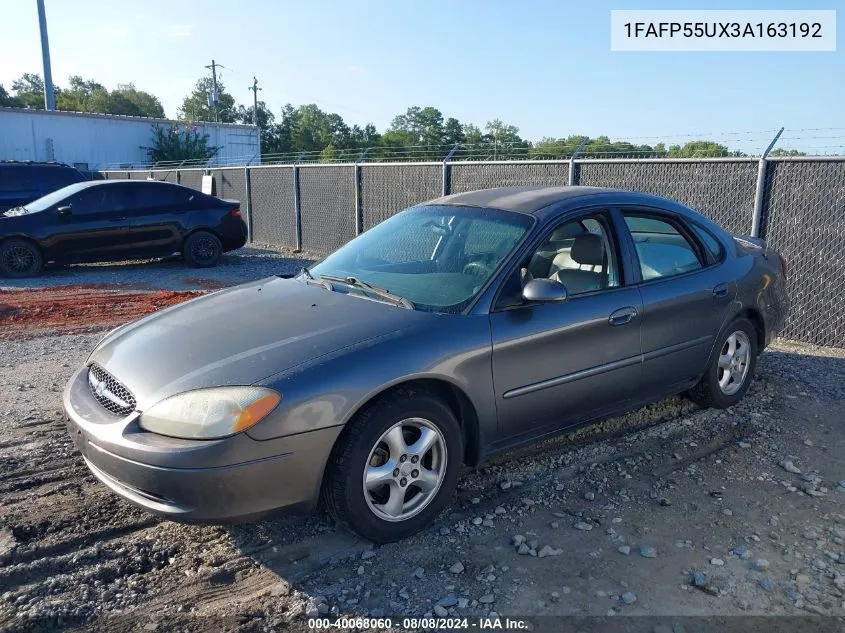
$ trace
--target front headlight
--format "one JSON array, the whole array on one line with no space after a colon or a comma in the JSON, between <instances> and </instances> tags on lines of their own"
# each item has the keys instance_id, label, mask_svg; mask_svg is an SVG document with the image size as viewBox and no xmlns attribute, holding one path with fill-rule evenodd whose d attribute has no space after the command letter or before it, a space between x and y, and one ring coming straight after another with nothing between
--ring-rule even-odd
<instances>
[{"instance_id":1,"label":"front headlight","mask_svg":"<svg viewBox=\"0 0 845 633\"><path fill-rule=\"evenodd\" d=\"M139 423L142 428L162 435L190 439L214 439L236 434L249 428L267 416L281 402L281 394L266 388L247 386L237 386L195 390L176 395L159 402L140 416Z\"/></svg>"}]
</instances>

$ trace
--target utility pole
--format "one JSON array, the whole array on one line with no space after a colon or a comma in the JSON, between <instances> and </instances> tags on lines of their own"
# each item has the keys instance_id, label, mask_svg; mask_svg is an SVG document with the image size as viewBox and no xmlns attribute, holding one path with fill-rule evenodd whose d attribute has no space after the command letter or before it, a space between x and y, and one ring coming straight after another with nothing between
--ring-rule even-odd
<instances>
[{"instance_id":1,"label":"utility pole","mask_svg":"<svg viewBox=\"0 0 845 633\"><path fill-rule=\"evenodd\" d=\"M253 85L249 89L254 92L254 102L253 121L254 125L258 126L257 106L258 108L257 92L263 89L258 87L258 83L257 78L253 77Z\"/></svg>"},{"instance_id":2,"label":"utility pole","mask_svg":"<svg viewBox=\"0 0 845 633\"><path fill-rule=\"evenodd\" d=\"M52 79L48 37L44 4L44 0L37 0L37 8L38 12L41 42L44 79L44 88L45 106L46 110L55 110L55 97Z\"/></svg>"},{"instance_id":3,"label":"utility pole","mask_svg":"<svg viewBox=\"0 0 845 633\"><path fill-rule=\"evenodd\" d=\"M219 122L219 116L217 104L218 104L218 92L216 71L217 67L225 68L222 64L217 64L213 59L211 65L204 67L212 70L213 86L212 101L214 109L215 118L215 122Z\"/></svg>"}]
</instances>

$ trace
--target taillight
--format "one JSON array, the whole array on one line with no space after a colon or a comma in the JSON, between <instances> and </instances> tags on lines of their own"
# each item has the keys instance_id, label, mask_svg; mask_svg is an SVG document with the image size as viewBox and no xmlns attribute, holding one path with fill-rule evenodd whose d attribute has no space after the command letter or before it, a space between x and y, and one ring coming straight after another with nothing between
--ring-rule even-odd
<instances>
[{"instance_id":1,"label":"taillight","mask_svg":"<svg viewBox=\"0 0 845 633\"><path fill-rule=\"evenodd\" d=\"M783 256L779 252L778 255L783 275L785 278L787 275L787 262Z\"/></svg>"},{"instance_id":2,"label":"taillight","mask_svg":"<svg viewBox=\"0 0 845 633\"><path fill-rule=\"evenodd\" d=\"M238 218L242 217L241 214L240 208L235 208L231 210L230 215L234 217L238 217Z\"/></svg>"}]
</instances>

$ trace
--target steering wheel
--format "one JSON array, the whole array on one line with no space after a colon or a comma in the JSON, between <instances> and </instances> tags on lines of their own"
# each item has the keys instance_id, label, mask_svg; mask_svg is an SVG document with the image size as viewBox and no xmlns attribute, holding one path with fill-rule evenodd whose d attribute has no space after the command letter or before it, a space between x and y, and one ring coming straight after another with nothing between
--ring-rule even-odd
<instances>
[{"instance_id":1,"label":"steering wheel","mask_svg":"<svg viewBox=\"0 0 845 633\"><path fill-rule=\"evenodd\" d=\"M463 274L481 277L485 277L490 274L491 270L485 263L478 261L472 261L465 265L462 271Z\"/></svg>"}]
</instances>

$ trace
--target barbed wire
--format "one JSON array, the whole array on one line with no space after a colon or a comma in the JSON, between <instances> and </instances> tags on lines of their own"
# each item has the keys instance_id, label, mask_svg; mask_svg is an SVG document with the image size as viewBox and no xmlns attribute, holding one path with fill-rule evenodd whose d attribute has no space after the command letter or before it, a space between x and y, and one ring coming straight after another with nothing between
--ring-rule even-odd
<instances>
[{"instance_id":1,"label":"barbed wire","mask_svg":"<svg viewBox=\"0 0 845 633\"><path fill-rule=\"evenodd\" d=\"M629 137L623 141L592 140L579 154L581 136L573 135L564 140L545 139L536 143L524 141L490 141L456 144L375 145L347 148L329 148L292 152L266 152L262 154L243 154L194 160L149 162L111 163L102 168L108 170L135 169L166 169L283 164L415 162L442 162L448 155L453 162L471 161L568 160L577 154L578 159L614 159L661 158L674 159L741 158L758 158L774 136L774 130L671 135L648 137ZM803 128L791 130L781 136L777 146L789 152L800 146L800 153L809 156L834 156L845 155L845 128ZM688 145L697 142L718 144L722 147ZM649 144L636 142L650 139L661 139L661 143ZM746 144L744 150L730 149L738 143ZM672 142L679 138L695 139L691 141ZM831 134L815 134L815 132L831 132Z\"/></svg>"}]
</instances>

